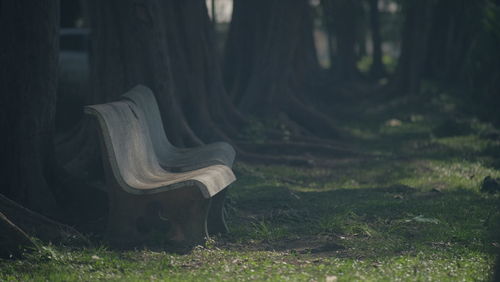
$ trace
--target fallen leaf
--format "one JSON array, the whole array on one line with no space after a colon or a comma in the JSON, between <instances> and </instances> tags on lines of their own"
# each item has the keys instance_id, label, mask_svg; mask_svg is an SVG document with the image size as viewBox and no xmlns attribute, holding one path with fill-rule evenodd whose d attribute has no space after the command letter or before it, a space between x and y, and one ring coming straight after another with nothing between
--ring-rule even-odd
<instances>
[{"instance_id":1,"label":"fallen leaf","mask_svg":"<svg viewBox=\"0 0 500 282\"><path fill-rule=\"evenodd\" d=\"M397 127L402 125L402 121L401 121L397 119L391 119L387 121L386 120L385 125L392 127Z\"/></svg>"},{"instance_id":2,"label":"fallen leaf","mask_svg":"<svg viewBox=\"0 0 500 282\"><path fill-rule=\"evenodd\" d=\"M327 276L326 278L326 282L336 282L338 280L337 276L331 275L332 276Z\"/></svg>"}]
</instances>

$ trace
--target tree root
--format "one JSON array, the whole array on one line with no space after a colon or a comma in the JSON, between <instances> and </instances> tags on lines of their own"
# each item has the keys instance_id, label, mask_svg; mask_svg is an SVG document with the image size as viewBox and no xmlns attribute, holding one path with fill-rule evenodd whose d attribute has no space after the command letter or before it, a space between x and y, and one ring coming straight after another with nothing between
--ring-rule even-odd
<instances>
[{"instance_id":1,"label":"tree root","mask_svg":"<svg viewBox=\"0 0 500 282\"><path fill-rule=\"evenodd\" d=\"M300 102L294 97L290 97L288 103L283 105L283 110L288 116L291 120L303 127L315 135L319 137L326 138L331 138L340 139L345 138L347 134L341 130L337 124L328 116L316 110L311 106Z\"/></svg>"},{"instance_id":2,"label":"tree root","mask_svg":"<svg viewBox=\"0 0 500 282\"><path fill-rule=\"evenodd\" d=\"M311 167L315 165L314 159L310 158L295 156L272 156L255 153L247 152L240 149L236 148L237 155L239 159L246 162L270 165L285 165L307 167Z\"/></svg>"},{"instance_id":3,"label":"tree root","mask_svg":"<svg viewBox=\"0 0 500 282\"><path fill-rule=\"evenodd\" d=\"M237 145L244 150L261 154L270 155L268 154L291 155L295 156L307 153L323 157L334 158L358 155L362 154L353 150L322 144L303 143L295 142L267 142L262 144L258 144L249 142L236 142Z\"/></svg>"},{"instance_id":4,"label":"tree root","mask_svg":"<svg viewBox=\"0 0 500 282\"><path fill-rule=\"evenodd\" d=\"M17 226L13 223L0 211L0 258L21 258L25 251L31 249L37 249L36 245L28 235Z\"/></svg>"},{"instance_id":5,"label":"tree root","mask_svg":"<svg viewBox=\"0 0 500 282\"><path fill-rule=\"evenodd\" d=\"M55 221L30 210L16 203L0 194L0 212L7 218L22 230L31 236L33 236L45 242L50 242L64 244L69 244L75 246L89 246L90 244L87 238L71 227ZM9 224L4 221L3 225Z\"/></svg>"}]
</instances>

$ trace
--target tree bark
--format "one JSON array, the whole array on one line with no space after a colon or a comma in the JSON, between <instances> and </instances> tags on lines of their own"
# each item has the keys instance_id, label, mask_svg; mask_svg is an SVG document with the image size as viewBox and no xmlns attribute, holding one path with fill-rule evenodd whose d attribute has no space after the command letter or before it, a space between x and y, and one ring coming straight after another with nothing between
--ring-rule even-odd
<instances>
[{"instance_id":1,"label":"tree bark","mask_svg":"<svg viewBox=\"0 0 500 282\"><path fill-rule=\"evenodd\" d=\"M94 95L92 103L100 103L115 100L123 93L138 84L146 85L153 90L157 98L167 134L171 141L177 145L184 146L201 145L201 141L188 125L175 92L176 88L172 72L176 70L170 66L169 47L166 40L165 18L160 1L156 0L143 0L139 1L127 0L120 0L102 1L92 0L89 10L92 32L92 43L91 77L94 84Z\"/></svg>"},{"instance_id":2,"label":"tree bark","mask_svg":"<svg viewBox=\"0 0 500 282\"><path fill-rule=\"evenodd\" d=\"M1 96L0 129L3 133L0 143L2 182L0 193L36 211L54 215L57 210L57 205L50 186L54 181L54 169L55 165L53 149L54 120L56 99L59 29L59 0L42 0L38 1L20 0L18 1L0 1L0 35L2 39L0 46L0 87Z\"/></svg>"},{"instance_id":3,"label":"tree bark","mask_svg":"<svg viewBox=\"0 0 500 282\"><path fill-rule=\"evenodd\" d=\"M295 122L319 136L332 137L338 134L333 122L327 117L314 110L305 102L307 85L318 73L318 65L312 35L312 22L308 2L304 0L294 0L287 2L286 7L278 0L266 1L262 0L252 1L239 0L234 2L233 20L226 47L225 68L226 87L232 91L231 96L238 105L240 110L245 113L275 118L281 111Z\"/></svg>"},{"instance_id":4,"label":"tree bark","mask_svg":"<svg viewBox=\"0 0 500 282\"><path fill-rule=\"evenodd\" d=\"M0 1L0 35L4 40L0 46L0 99L2 110L0 114L0 129L3 134L0 143L2 185L0 189L0 205L2 236L1 253L6 254L20 255L22 251L19 247L35 247L28 235L56 243L72 243L80 240L87 243L86 239L73 229L49 219L43 215L59 219L67 219L67 214L60 211L66 204L64 194L65 187L60 185L53 143L56 99L58 55L59 45L59 0L44 0L36 1L20 0L18 1Z\"/></svg>"},{"instance_id":5,"label":"tree bark","mask_svg":"<svg viewBox=\"0 0 500 282\"><path fill-rule=\"evenodd\" d=\"M206 142L229 140L227 135L236 136L238 127L240 127L246 122L244 118L234 107L226 93L223 83L219 62L213 39L213 32L205 3L199 0L186 0L184 1L166 1L162 2L166 20L167 39L173 72L177 93L184 112L189 113L186 117L193 130Z\"/></svg>"}]
</instances>

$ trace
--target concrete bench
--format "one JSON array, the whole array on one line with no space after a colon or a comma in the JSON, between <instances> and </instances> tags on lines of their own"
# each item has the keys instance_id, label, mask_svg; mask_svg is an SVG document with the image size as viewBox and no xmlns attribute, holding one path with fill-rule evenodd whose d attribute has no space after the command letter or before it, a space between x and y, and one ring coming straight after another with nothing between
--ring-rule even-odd
<instances>
[{"instance_id":1,"label":"concrete bench","mask_svg":"<svg viewBox=\"0 0 500 282\"><path fill-rule=\"evenodd\" d=\"M144 126L148 127L154 150L161 166L169 171L180 172L193 170L219 164L232 167L235 157L235 151L231 145L225 142L216 142L193 148L180 148L176 147L169 141L162 123L162 119L156 99L152 90L142 85L138 85L122 95L123 98L132 102L141 109L146 118L140 122L145 122ZM224 204L226 191L224 190L212 198L212 202L209 215L209 220L208 230L210 234L225 233L228 231L224 218Z\"/></svg>"},{"instance_id":2,"label":"concrete bench","mask_svg":"<svg viewBox=\"0 0 500 282\"><path fill-rule=\"evenodd\" d=\"M207 224L212 198L222 191L236 179L231 168L225 165L217 164L184 172L173 172L162 167L153 146L145 116L142 110L132 102L124 100L111 103L89 106L85 107L85 113L92 115L98 121L103 152L103 162L106 173L106 184L110 203L106 238L115 246L131 247L145 241L148 236L148 224L153 216L168 220L170 227L168 239L178 245L191 245L202 243L208 237ZM219 225L223 223L223 218L213 216L212 220Z\"/></svg>"}]
</instances>

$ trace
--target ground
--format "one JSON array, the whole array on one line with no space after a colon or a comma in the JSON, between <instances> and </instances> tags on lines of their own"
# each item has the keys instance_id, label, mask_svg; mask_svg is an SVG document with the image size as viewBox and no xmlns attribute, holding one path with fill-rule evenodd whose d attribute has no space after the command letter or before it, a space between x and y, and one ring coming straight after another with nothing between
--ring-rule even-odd
<instances>
[{"instance_id":1,"label":"ground","mask_svg":"<svg viewBox=\"0 0 500 282\"><path fill-rule=\"evenodd\" d=\"M491 125L463 113L460 104L444 93L433 93L426 97L405 97L377 103L370 99L349 108L339 102L336 107L340 123L352 136L348 143L358 150L360 154L340 158L315 160L310 167L253 165L237 162L234 169L238 180L231 188L226 210L231 234L212 238L204 247L197 247L189 254L171 254L158 248L129 251L113 251L98 242L94 248L79 249L44 244L44 252L29 254L27 260L0 260L0 280L183 280L220 280L365 281L459 281L488 280L491 276L495 255L499 251L500 241L494 234L500 234L499 196L479 192L481 183L486 176L500 177L500 132Z\"/></svg>"}]
</instances>

